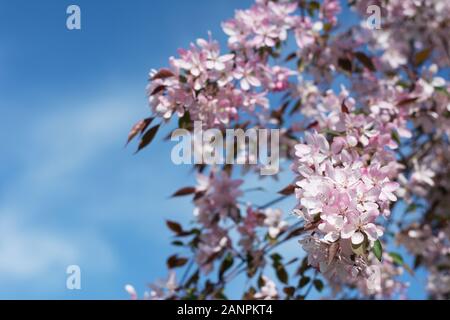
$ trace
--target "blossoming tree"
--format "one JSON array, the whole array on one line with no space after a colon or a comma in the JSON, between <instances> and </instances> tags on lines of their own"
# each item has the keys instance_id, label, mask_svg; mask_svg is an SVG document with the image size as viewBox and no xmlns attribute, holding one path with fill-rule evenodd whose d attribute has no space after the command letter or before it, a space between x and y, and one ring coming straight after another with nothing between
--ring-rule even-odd
<instances>
[{"instance_id":1,"label":"blossoming tree","mask_svg":"<svg viewBox=\"0 0 450 320\"><path fill-rule=\"evenodd\" d=\"M394 298L407 296L407 286L398 276L422 266L428 269L428 295L433 298L450 298L450 147L450 86L448 74L450 63L450 2L445 0L353 0L348 2L333 0L316 1L306 0L257 0L250 9L236 11L235 16L221 25L228 38L228 49L222 49L214 38L200 39L170 59L168 68L151 71L148 94L152 115L134 125L128 140L141 136L138 151L150 144L161 126L171 122L188 131L192 131L194 121L201 121L204 129L276 128L280 130L280 152L292 173L292 181L282 190L272 190L275 199L260 207L246 201L243 186L247 175L258 175L257 165L245 165L245 175L234 165L194 165L199 183L191 187L182 186L173 195L193 197L195 226L184 226L174 221L166 221L176 240L172 242L183 255L177 254L168 257L169 280L154 284L144 297L154 299L223 299L227 285L241 274L248 279L242 293L243 299L305 299L312 288L334 297ZM339 19L342 7L347 5L361 20L344 29ZM391 243L401 244L415 259L414 265L407 265L400 254L389 250ZM290 212L283 212L275 207L278 202L288 197L297 198L297 206ZM283 256L283 244L291 241L298 243L298 256L288 260ZM368 9L380 8L380 21L371 24ZM138 296L132 286L126 286L132 297ZM295 216L294 222L285 220L288 215Z\"/></svg>"}]
</instances>

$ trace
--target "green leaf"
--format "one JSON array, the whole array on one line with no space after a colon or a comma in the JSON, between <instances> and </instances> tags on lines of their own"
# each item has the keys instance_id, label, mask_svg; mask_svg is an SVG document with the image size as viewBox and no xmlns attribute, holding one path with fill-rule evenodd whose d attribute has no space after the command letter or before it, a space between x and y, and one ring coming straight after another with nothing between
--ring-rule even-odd
<instances>
[{"instance_id":1,"label":"green leaf","mask_svg":"<svg viewBox=\"0 0 450 320\"><path fill-rule=\"evenodd\" d=\"M395 130L393 130L391 136L394 141L399 145L401 144L400 137L397 131Z\"/></svg>"},{"instance_id":2,"label":"green leaf","mask_svg":"<svg viewBox=\"0 0 450 320\"><path fill-rule=\"evenodd\" d=\"M224 259L220 267L219 274L219 278L222 279L226 271L231 268L234 262L234 259L231 253L228 253L228 254Z\"/></svg>"},{"instance_id":3,"label":"green leaf","mask_svg":"<svg viewBox=\"0 0 450 320\"><path fill-rule=\"evenodd\" d=\"M412 203L407 207L406 212L407 213L414 212L418 209L418 205L414 203Z\"/></svg>"},{"instance_id":4,"label":"green leaf","mask_svg":"<svg viewBox=\"0 0 450 320\"><path fill-rule=\"evenodd\" d=\"M400 265L400 266L404 265L404 261L401 255L397 253L393 252L390 252L389 255L393 260L395 264Z\"/></svg>"},{"instance_id":5,"label":"green leaf","mask_svg":"<svg viewBox=\"0 0 450 320\"><path fill-rule=\"evenodd\" d=\"M381 262L382 260L383 249L380 240L376 240L373 247L373 252L379 261Z\"/></svg>"},{"instance_id":6,"label":"green leaf","mask_svg":"<svg viewBox=\"0 0 450 320\"><path fill-rule=\"evenodd\" d=\"M176 240L171 243L173 246L184 246L184 243L182 241Z\"/></svg>"},{"instance_id":7,"label":"green leaf","mask_svg":"<svg viewBox=\"0 0 450 320\"><path fill-rule=\"evenodd\" d=\"M365 256L367 252L367 248L366 241L365 239L363 242L357 245L352 244L352 250L356 255L361 256Z\"/></svg>"}]
</instances>

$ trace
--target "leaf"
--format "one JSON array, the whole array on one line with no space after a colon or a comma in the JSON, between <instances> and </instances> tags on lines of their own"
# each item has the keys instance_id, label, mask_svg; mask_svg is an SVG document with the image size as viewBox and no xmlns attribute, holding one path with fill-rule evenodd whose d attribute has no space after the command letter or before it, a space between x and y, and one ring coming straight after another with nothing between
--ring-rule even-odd
<instances>
[{"instance_id":1,"label":"leaf","mask_svg":"<svg viewBox=\"0 0 450 320\"><path fill-rule=\"evenodd\" d=\"M365 53L361 52L355 52L354 54L357 59L368 69L373 72L377 71L376 70L376 69L371 58L366 55Z\"/></svg>"},{"instance_id":2,"label":"leaf","mask_svg":"<svg viewBox=\"0 0 450 320\"><path fill-rule=\"evenodd\" d=\"M380 241L381 240L376 240L373 247L373 252L374 254L380 262L382 261L382 257L383 251L382 245Z\"/></svg>"},{"instance_id":3,"label":"leaf","mask_svg":"<svg viewBox=\"0 0 450 320\"><path fill-rule=\"evenodd\" d=\"M296 189L295 185L289 184L291 185L289 185L278 192L279 194L284 195L286 196L291 195L295 193L295 187Z\"/></svg>"},{"instance_id":4,"label":"leaf","mask_svg":"<svg viewBox=\"0 0 450 320\"><path fill-rule=\"evenodd\" d=\"M167 261L167 265L169 269L171 269L180 267L184 266L187 263L188 259L186 258L180 257L180 258L176 255L172 255L174 256L169 257Z\"/></svg>"},{"instance_id":5,"label":"leaf","mask_svg":"<svg viewBox=\"0 0 450 320\"><path fill-rule=\"evenodd\" d=\"M171 245L172 244L174 246L179 246L177 247L181 246L184 246L184 243L182 241L176 240L177 241L172 241Z\"/></svg>"},{"instance_id":6,"label":"leaf","mask_svg":"<svg viewBox=\"0 0 450 320\"><path fill-rule=\"evenodd\" d=\"M401 144L400 137L397 131L393 130L395 131L392 131L391 136L394 141L399 145Z\"/></svg>"},{"instance_id":7,"label":"leaf","mask_svg":"<svg viewBox=\"0 0 450 320\"><path fill-rule=\"evenodd\" d=\"M402 266L404 263L404 261L401 255L397 253L393 252L390 252L389 255L393 260L395 264L400 265L398 266Z\"/></svg>"},{"instance_id":8,"label":"leaf","mask_svg":"<svg viewBox=\"0 0 450 320\"><path fill-rule=\"evenodd\" d=\"M320 9L320 3L319 3L316 1L311 1L309 4L308 8L307 9L309 15L312 16L313 16L315 11Z\"/></svg>"},{"instance_id":9,"label":"leaf","mask_svg":"<svg viewBox=\"0 0 450 320\"><path fill-rule=\"evenodd\" d=\"M291 116L300 109L302 105L301 100L300 98L299 101L298 99L289 113L290 116L291 114Z\"/></svg>"},{"instance_id":10,"label":"leaf","mask_svg":"<svg viewBox=\"0 0 450 320\"><path fill-rule=\"evenodd\" d=\"M366 240L363 241L363 242L357 245L353 244L350 246L352 246L352 250L356 255L361 256L365 256L367 252L367 247Z\"/></svg>"},{"instance_id":11,"label":"leaf","mask_svg":"<svg viewBox=\"0 0 450 320\"><path fill-rule=\"evenodd\" d=\"M300 278L298 285L299 288L303 288L304 287L310 282L311 278L307 276L304 276Z\"/></svg>"},{"instance_id":12,"label":"leaf","mask_svg":"<svg viewBox=\"0 0 450 320\"><path fill-rule=\"evenodd\" d=\"M414 212L418 209L418 205L414 203L411 203L407 208L405 212L408 213Z\"/></svg>"},{"instance_id":13,"label":"leaf","mask_svg":"<svg viewBox=\"0 0 450 320\"><path fill-rule=\"evenodd\" d=\"M168 220L167 219L166 224L170 230L177 234L179 234L183 232L182 226L178 223L173 221Z\"/></svg>"},{"instance_id":14,"label":"leaf","mask_svg":"<svg viewBox=\"0 0 450 320\"><path fill-rule=\"evenodd\" d=\"M154 138L159 129L160 125L156 125L148 130L143 136L138 147L138 150L134 153L137 153L150 144Z\"/></svg>"},{"instance_id":15,"label":"leaf","mask_svg":"<svg viewBox=\"0 0 450 320\"><path fill-rule=\"evenodd\" d=\"M151 96L156 94L162 91L167 87L163 85L160 85L155 88L153 90L150 94Z\"/></svg>"},{"instance_id":16,"label":"leaf","mask_svg":"<svg viewBox=\"0 0 450 320\"><path fill-rule=\"evenodd\" d=\"M229 253L223 260L219 270L219 278L222 279L223 277L223 276L228 269L231 268L234 262L234 260L233 256Z\"/></svg>"},{"instance_id":17,"label":"leaf","mask_svg":"<svg viewBox=\"0 0 450 320\"><path fill-rule=\"evenodd\" d=\"M302 261L300 267L298 269L296 274L299 275L303 275L309 268L309 266L307 257L304 257Z\"/></svg>"},{"instance_id":18,"label":"leaf","mask_svg":"<svg viewBox=\"0 0 450 320\"><path fill-rule=\"evenodd\" d=\"M174 73L168 69L163 69L165 68L161 69L151 78L151 80L162 79L163 79L175 76L174 75Z\"/></svg>"},{"instance_id":19,"label":"leaf","mask_svg":"<svg viewBox=\"0 0 450 320\"><path fill-rule=\"evenodd\" d=\"M185 287L187 287L185 288L192 286L190 285L195 284L197 283L199 279L200 272L198 269L188 280L186 283Z\"/></svg>"},{"instance_id":20,"label":"leaf","mask_svg":"<svg viewBox=\"0 0 450 320\"><path fill-rule=\"evenodd\" d=\"M181 129L191 129L189 128L193 125L192 124L190 116L190 113L186 111L183 116L179 118L178 123L178 127Z\"/></svg>"},{"instance_id":21,"label":"leaf","mask_svg":"<svg viewBox=\"0 0 450 320\"><path fill-rule=\"evenodd\" d=\"M153 117L151 118L147 118L140 121L133 126L129 133L126 145L128 145L136 136L136 135L140 133L141 134L144 132L154 119Z\"/></svg>"},{"instance_id":22,"label":"leaf","mask_svg":"<svg viewBox=\"0 0 450 320\"><path fill-rule=\"evenodd\" d=\"M196 192L196 188L194 187L184 187L175 192L171 197L175 197L184 196L195 193Z\"/></svg>"},{"instance_id":23,"label":"leaf","mask_svg":"<svg viewBox=\"0 0 450 320\"><path fill-rule=\"evenodd\" d=\"M313 282L315 289L319 292L321 292L323 290L324 286L323 282L319 279L315 279Z\"/></svg>"},{"instance_id":24,"label":"leaf","mask_svg":"<svg viewBox=\"0 0 450 320\"><path fill-rule=\"evenodd\" d=\"M295 52L290 53L285 59L285 62L288 62L295 58L297 55L297 53Z\"/></svg>"},{"instance_id":25,"label":"leaf","mask_svg":"<svg viewBox=\"0 0 450 320\"><path fill-rule=\"evenodd\" d=\"M277 253L275 253L270 256L274 263L275 264L276 264L280 263L282 259L283 259L281 255Z\"/></svg>"},{"instance_id":26,"label":"leaf","mask_svg":"<svg viewBox=\"0 0 450 320\"><path fill-rule=\"evenodd\" d=\"M254 300L254 296L256 293L256 289L254 287L250 287L247 292L245 292L242 298L244 300Z\"/></svg>"},{"instance_id":27,"label":"leaf","mask_svg":"<svg viewBox=\"0 0 450 320\"><path fill-rule=\"evenodd\" d=\"M276 267L276 273L277 277L282 283L287 284L288 284L288 274L285 268L280 264Z\"/></svg>"},{"instance_id":28,"label":"leaf","mask_svg":"<svg viewBox=\"0 0 450 320\"><path fill-rule=\"evenodd\" d=\"M289 286L290 287L285 287L283 290L283 291L288 297L292 297L295 293L295 287Z\"/></svg>"},{"instance_id":29,"label":"leaf","mask_svg":"<svg viewBox=\"0 0 450 320\"><path fill-rule=\"evenodd\" d=\"M421 65L421 64L427 60L431 53L431 49L430 48L426 48L416 53L414 57L414 65L417 66Z\"/></svg>"},{"instance_id":30,"label":"leaf","mask_svg":"<svg viewBox=\"0 0 450 320\"><path fill-rule=\"evenodd\" d=\"M417 257L416 255L414 262L414 266L413 264L414 269L417 269L423 262L423 256L419 255Z\"/></svg>"},{"instance_id":31,"label":"leaf","mask_svg":"<svg viewBox=\"0 0 450 320\"><path fill-rule=\"evenodd\" d=\"M265 281L262 276L261 274L258 278L257 283L259 289L260 289L265 285Z\"/></svg>"},{"instance_id":32,"label":"leaf","mask_svg":"<svg viewBox=\"0 0 450 320\"><path fill-rule=\"evenodd\" d=\"M399 106L403 106L414 102L419 99L417 98L419 97L409 97L411 98L406 98L399 101L396 105Z\"/></svg>"},{"instance_id":33,"label":"leaf","mask_svg":"<svg viewBox=\"0 0 450 320\"><path fill-rule=\"evenodd\" d=\"M345 98L342 102L341 107L342 114L343 113L349 114L349 110L346 104L345 103Z\"/></svg>"},{"instance_id":34,"label":"leaf","mask_svg":"<svg viewBox=\"0 0 450 320\"><path fill-rule=\"evenodd\" d=\"M347 58L340 58L339 57L338 62L339 67L343 69L343 70L351 73L352 71L352 62Z\"/></svg>"}]
</instances>

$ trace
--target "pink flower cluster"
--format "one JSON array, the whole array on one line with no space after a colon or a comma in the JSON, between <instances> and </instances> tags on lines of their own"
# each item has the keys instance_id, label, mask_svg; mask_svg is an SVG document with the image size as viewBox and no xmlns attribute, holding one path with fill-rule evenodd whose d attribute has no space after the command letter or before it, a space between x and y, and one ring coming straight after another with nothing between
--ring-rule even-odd
<instances>
[{"instance_id":1,"label":"pink flower cluster","mask_svg":"<svg viewBox=\"0 0 450 320\"><path fill-rule=\"evenodd\" d=\"M211 272L215 258L221 257L225 249L231 245L231 241L228 235L228 230L220 223L229 218L236 220L239 216L239 210L237 204L237 198L241 196L243 192L238 188L243 182L243 180L234 180L229 177L227 173L223 172L217 173L213 172L208 176L198 174L197 179L199 184L196 188L196 196L194 214L198 223L202 226L203 231L200 236L198 247L196 254L196 261L205 273Z\"/></svg>"},{"instance_id":2,"label":"pink flower cluster","mask_svg":"<svg viewBox=\"0 0 450 320\"><path fill-rule=\"evenodd\" d=\"M287 39L289 30L294 27L297 18L291 15L297 8L296 2L276 2L261 0L256 0L256 3L249 10L237 10L234 18L222 24L223 30L229 37L228 44L232 50L238 50L272 48L280 44Z\"/></svg>"},{"instance_id":3,"label":"pink flower cluster","mask_svg":"<svg viewBox=\"0 0 450 320\"><path fill-rule=\"evenodd\" d=\"M391 230L397 215L395 204L404 201L420 217L421 223L404 230L407 223L401 221L394 226L400 228L398 240L430 270L428 286L432 298L450 298L448 215L450 204L450 84L444 77L450 64L449 29L450 2L445 0L352 1L351 7L367 19L367 6L374 4L382 7L382 28L370 30L364 22L339 32L337 18L342 8L339 0L325 0L321 2L257 0L250 9L236 11L235 16L221 25L228 38L229 53L222 52L217 41L200 39L187 50L180 50L178 58L170 58L170 68L152 72L148 91L149 101L154 114L167 121L176 115L189 123L200 119L206 127L230 128L244 125L248 120L258 128L280 126L280 150L294 164L297 205L294 212L304 223L300 242L307 255L307 264L322 274L336 294L344 287L355 288L364 296L386 298L403 293L407 286L397 280L406 266L381 249L398 229ZM205 274L214 270L214 261L231 256L243 263L250 279L258 271L263 275L268 251L272 244L289 240L290 225L283 219L282 211L274 208L260 209L251 204L241 202L243 181L232 179L229 174L213 168L210 175L199 174L194 199L194 215L199 228L191 247L196 262ZM275 282L262 276L252 295L257 299L280 298ZM297 63L295 72L280 63L279 57L285 57L282 50L292 36L297 46L285 59ZM285 92L279 109L269 108L269 93ZM172 287L172 280L162 292L155 290L150 295L166 298ZM343 78L349 91L342 84L340 92L331 89L341 82ZM298 143L299 133L304 134L302 143ZM275 255L279 268L283 260ZM283 282L287 277L279 270ZM300 75L295 83L292 76Z\"/></svg>"},{"instance_id":4,"label":"pink flower cluster","mask_svg":"<svg viewBox=\"0 0 450 320\"><path fill-rule=\"evenodd\" d=\"M248 10L236 12L236 18L223 24L223 29L229 36L229 46L233 53L221 54L219 44L210 37L209 41L198 39L196 45L192 44L189 50L179 50L180 58L170 58L170 68L151 72L150 77L151 81L147 89L150 104L154 113L165 119L170 119L174 113L181 117L188 111L191 121L199 120L207 127L223 127L239 119L239 112L253 113L258 106L268 110L269 103L267 97L267 92L277 92L286 90L289 86L288 78L296 73L279 65L270 66L269 59L273 52L259 50L263 48L270 48L286 40L288 30L292 27L294 20L290 14L297 8L295 3L280 3L257 1L256 5Z\"/></svg>"},{"instance_id":5,"label":"pink flower cluster","mask_svg":"<svg viewBox=\"0 0 450 320\"><path fill-rule=\"evenodd\" d=\"M199 237L199 243L196 252L196 262L206 274L212 270L214 261L222 256L226 250L233 248L234 244L229 233L235 227L239 235L238 243L244 250L247 255L251 256L255 266L264 264L260 236L256 230L265 231L269 237L274 239L287 228L287 224L283 219L282 210L269 208L264 210L256 210L248 203L246 215L241 214L237 202L243 193L239 188L244 181L231 179L227 173L223 172L217 173L213 172L208 176L200 174L197 176L198 184L196 190L194 216L203 229Z\"/></svg>"},{"instance_id":6,"label":"pink flower cluster","mask_svg":"<svg viewBox=\"0 0 450 320\"><path fill-rule=\"evenodd\" d=\"M312 259L310 263L325 272L353 277L365 270L368 262L364 257L366 253L383 234L383 229L377 222L377 218L389 216L391 203L397 200L395 192L400 186L393 179L397 176L398 166L393 151L397 146L392 136L391 128L383 121L357 111L351 98L346 98L338 109L332 109L338 105L332 102L331 110L322 114L322 120L316 128L324 133L312 132L305 132L305 143L296 146L296 170L300 175L297 184L296 195L300 202L295 213L304 219L307 225L316 226L312 235L301 243ZM334 247L334 257L330 258L329 247ZM356 254L360 259L351 258ZM318 251L323 251L319 256Z\"/></svg>"}]
</instances>

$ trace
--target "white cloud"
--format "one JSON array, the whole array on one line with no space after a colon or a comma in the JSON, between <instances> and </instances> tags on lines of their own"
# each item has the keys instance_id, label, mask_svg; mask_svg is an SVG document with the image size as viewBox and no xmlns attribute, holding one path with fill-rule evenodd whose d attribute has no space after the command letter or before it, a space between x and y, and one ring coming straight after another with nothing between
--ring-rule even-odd
<instances>
[{"instance_id":1,"label":"white cloud","mask_svg":"<svg viewBox=\"0 0 450 320\"><path fill-rule=\"evenodd\" d=\"M59 274L64 274L67 266L74 264L82 266L87 264L90 271L99 272L114 270L117 261L111 248L94 232L83 230L76 233L64 233L50 229L37 228L19 222L18 219L23 219L24 215L12 216L0 211L0 282L16 280L26 281L32 284L41 285L53 276L51 271L55 271Z\"/></svg>"},{"instance_id":2,"label":"white cloud","mask_svg":"<svg viewBox=\"0 0 450 320\"><path fill-rule=\"evenodd\" d=\"M138 116L128 107L133 99L125 98L111 97L105 93L106 99L97 99L65 103L63 108L48 106L37 116L22 125L25 130L19 131L7 150L11 153L2 155L18 165L9 181L2 181L6 186L1 195L0 218L0 283L22 283L26 280L32 287L61 287L61 283L56 283L54 274L64 274L67 266L71 264L85 265L92 272L113 272L119 262L113 249L103 236L98 226L80 223L76 226L64 225L64 221L74 221L78 217L69 217L63 212L49 214L48 209L55 200L69 196L73 190L68 186L71 180L74 187L83 189L83 175L92 164L99 160L104 160L104 152L113 147L121 148L120 142L124 141L127 132L123 130ZM81 223L82 221L83 203L79 203ZM9 288L2 287L3 292Z\"/></svg>"}]
</instances>

